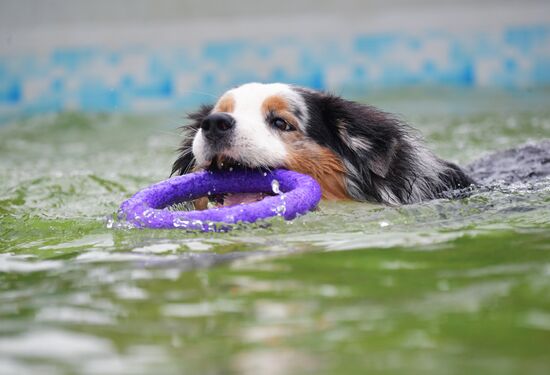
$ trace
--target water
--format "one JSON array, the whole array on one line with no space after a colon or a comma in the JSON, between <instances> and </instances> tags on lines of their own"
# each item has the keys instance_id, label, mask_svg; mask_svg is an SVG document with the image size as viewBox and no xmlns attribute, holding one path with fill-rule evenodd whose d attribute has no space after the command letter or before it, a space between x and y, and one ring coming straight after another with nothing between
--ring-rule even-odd
<instances>
[{"instance_id":1,"label":"water","mask_svg":"<svg viewBox=\"0 0 550 375\"><path fill-rule=\"evenodd\" d=\"M168 177L177 142L178 116L94 115L69 113L21 120L0 128L0 373L81 374L161 374L302 374L412 374L546 374L550 372L550 181L501 188L456 201L440 200L399 208L355 203L323 203L318 211L288 223L279 218L226 233L209 234L108 228L108 217L126 197L144 186ZM463 164L494 150L550 136L550 111L546 107L548 91L531 93L428 91L383 94L368 99L373 103L402 114L426 134L430 144L441 156Z\"/></svg>"}]
</instances>

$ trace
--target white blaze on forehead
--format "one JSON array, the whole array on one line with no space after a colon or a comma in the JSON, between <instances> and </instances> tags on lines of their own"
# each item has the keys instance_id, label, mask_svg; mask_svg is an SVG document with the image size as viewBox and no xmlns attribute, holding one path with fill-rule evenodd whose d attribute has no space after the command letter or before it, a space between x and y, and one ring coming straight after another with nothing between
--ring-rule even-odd
<instances>
[{"instance_id":1,"label":"white blaze on forehead","mask_svg":"<svg viewBox=\"0 0 550 375\"><path fill-rule=\"evenodd\" d=\"M290 107L300 112L303 117L307 115L305 103L301 95L292 89L292 87L286 84L278 83L265 84L259 83L248 83L228 91L234 99L235 103L234 114L239 113L248 115L254 113L261 115L263 119L266 114L261 113L262 105L265 100L273 96L280 96L288 102ZM304 118L299 125L303 127L308 120Z\"/></svg>"},{"instance_id":2,"label":"white blaze on forehead","mask_svg":"<svg viewBox=\"0 0 550 375\"><path fill-rule=\"evenodd\" d=\"M230 91L233 96L235 102L235 106L232 115L236 119L235 134L228 155L238 160L242 160L251 165L258 166L262 165L273 166L282 165L286 159L287 153L286 149L282 141L269 126L266 122L265 115L262 111L262 104L267 97L274 95L281 95L285 90L289 90L287 86L278 84L265 85L259 84L246 84Z\"/></svg>"}]
</instances>

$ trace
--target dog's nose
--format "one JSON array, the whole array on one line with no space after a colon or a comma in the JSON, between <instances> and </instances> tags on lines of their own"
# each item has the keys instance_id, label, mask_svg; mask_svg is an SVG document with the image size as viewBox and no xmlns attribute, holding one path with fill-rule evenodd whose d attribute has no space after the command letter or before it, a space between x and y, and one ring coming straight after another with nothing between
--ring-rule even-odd
<instances>
[{"instance_id":1,"label":"dog's nose","mask_svg":"<svg viewBox=\"0 0 550 375\"><path fill-rule=\"evenodd\" d=\"M233 129L235 122L234 118L230 115L226 113L215 113L209 115L202 120L201 126L204 136L212 140L216 140L225 136Z\"/></svg>"}]
</instances>

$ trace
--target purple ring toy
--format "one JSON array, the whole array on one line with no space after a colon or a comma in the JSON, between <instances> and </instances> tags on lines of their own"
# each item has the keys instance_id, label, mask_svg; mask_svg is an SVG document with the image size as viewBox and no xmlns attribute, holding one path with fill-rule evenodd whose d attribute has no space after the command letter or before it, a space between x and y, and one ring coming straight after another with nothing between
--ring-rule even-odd
<instances>
[{"instance_id":1,"label":"purple ring toy","mask_svg":"<svg viewBox=\"0 0 550 375\"><path fill-rule=\"evenodd\" d=\"M175 177L153 185L140 191L120 205L119 215L128 222L139 228L171 229L175 228L206 231L226 231L230 229L227 225L221 225L217 223L234 224L242 222L249 223L279 215L288 221L315 208L321 198L321 187L312 177L288 170L277 169L271 172L249 171L198 172ZM275 193L279 195L268 196L259 201L200 211L175 211L166 209L171 205L213 194L240 193ZM278 190L273 188L274 181L278 181Z\"/></svg>"}]
</instances>

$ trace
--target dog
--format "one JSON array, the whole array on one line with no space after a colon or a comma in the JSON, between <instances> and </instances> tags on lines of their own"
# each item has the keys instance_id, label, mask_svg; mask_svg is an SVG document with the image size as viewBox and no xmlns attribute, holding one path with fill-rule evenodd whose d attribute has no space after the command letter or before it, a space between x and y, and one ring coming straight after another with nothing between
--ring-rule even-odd
<instances>
[{"instance_id":1,"label":"dog","mask_svg":"<svg viewBox=\"0 0 550 375\"><path fill-rule=\"evenodd\" d=\"M173 164L172 175L188 173L192 171L240 168L265 169L284 168L312 176L321 186L323 200L350 200L395 205L409 204L449 196L449 192L464 190L476 185L476 181L459 166L438 157L426 147L418 133L412 128L394 116L371 106L352 101L327 93L281 83L248 83L230 90L223 94L214 105L205 105L188 116L190 123L183 127L183 138L177 159ZM196 206L205 207L204 202Z\"/></svg>"}]
</instances>

